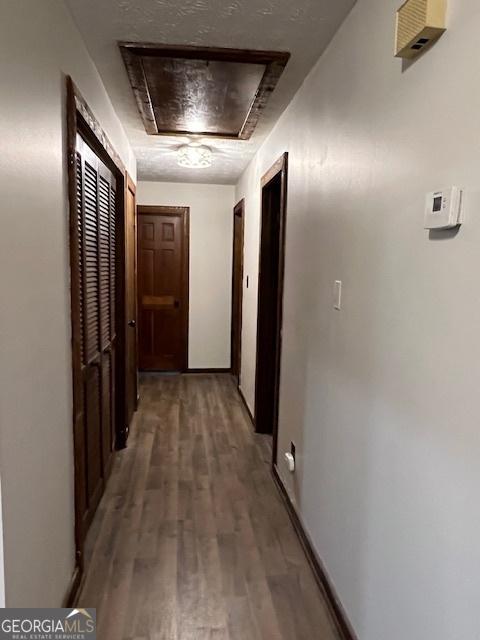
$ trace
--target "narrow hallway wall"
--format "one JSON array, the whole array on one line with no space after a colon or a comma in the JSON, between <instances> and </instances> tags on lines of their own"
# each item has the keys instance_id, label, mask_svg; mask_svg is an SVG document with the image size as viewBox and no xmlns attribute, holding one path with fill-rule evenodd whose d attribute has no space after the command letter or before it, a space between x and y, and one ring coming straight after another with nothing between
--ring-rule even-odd
<instances>
[{"instance_id":1,"label":"narrow hallway wall","mask_svg":"<svg viewBox=\"0 0 480 640\"><path fill-rule=\"evenodd\" d=\"M0 0L0 76L1 98L0 138L0 187L2 195L2 212L0 289L2 293L0 361L0 463L3 497L6 604L12 607L59 607L67 593L74 569L74 523L71 352L67 188L65 142L65 75L70 74L134 178L137 172L133 154L94 65L71 18L62 1Z\"/></svg>"},{"instance_id":2,"label":"narrow hallway wall","mask_svg":"<svg viewBox=\"0 0 480 640\"><path fill-rule=\"evenodd\" d=\"M251 407L254 401L257 280L261 177L284 151L289 151L289 183L279 447L280 474L361 640L470 640L478 636L480 587L478 579L480 524L480 448L477 391L480 374L480 216L480 142L480 62L477 45L480 22L480 6L473 0L449 0L448 31L430 51L409 66L392 56L397 0L360 0L239 182L236 200L246 197L245 272L251 286L244 290L242 389ZM465 188L466 223L458 233L429 233L423 229L425 193L453 185ZM282 460L293 439L297 452L297 473L291 477ZM333 309L334 280L343 281L343 306L340 312Z\"/></svg>"},{"instance_id":3,"label":"narrow hallway wall","mask_svg":"<svg viewBox=\"0 0 480 640\"><path fill-rule=\"evenodd\" d=\"M189 316L189 368L217 368L224 369L230 367L230 351L232 268L233 216L235 187L225 185L169 183L139 181L137 192L137 205L190 206L190 293Z\"/></svg>"}]
</instances>

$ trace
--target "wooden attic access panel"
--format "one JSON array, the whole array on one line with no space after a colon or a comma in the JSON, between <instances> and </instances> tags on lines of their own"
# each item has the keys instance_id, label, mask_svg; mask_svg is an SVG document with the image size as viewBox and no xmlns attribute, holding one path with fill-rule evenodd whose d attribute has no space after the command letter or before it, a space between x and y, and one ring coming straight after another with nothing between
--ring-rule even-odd
<instances>
[{"instance_id":1,"label":"wooden attic access panel","mask_svg":"<svg viewBox=\"0 0 480 640\"><path fill-rule=\"evenodd\" d=\"M271 94L275 88L290 56L287 52L252 51L221 48L180 47L138 43L119 43L120 48L131 84L147 133L154 135L187 135L191 134L236 139L250 139Z\"/></svg>"}]
</instances>

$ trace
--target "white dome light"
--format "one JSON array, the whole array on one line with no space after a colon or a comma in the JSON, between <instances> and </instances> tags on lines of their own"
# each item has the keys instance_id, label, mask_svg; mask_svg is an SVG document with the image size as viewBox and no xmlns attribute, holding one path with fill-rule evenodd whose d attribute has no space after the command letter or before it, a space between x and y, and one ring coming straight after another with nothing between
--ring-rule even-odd
<instances>
[{"instance_id":1,"label":"white dome light","mask_svg":"<svg viewBox=\"0 0 480 640\"><path fill-rule=\"evenodd\" d=\"M210 148L204 145L197 143L193 143L181 146L178 151L178 164L183 167L192 168L206 168L212 166L212 152Z\"/></svg>"}]
</instances>

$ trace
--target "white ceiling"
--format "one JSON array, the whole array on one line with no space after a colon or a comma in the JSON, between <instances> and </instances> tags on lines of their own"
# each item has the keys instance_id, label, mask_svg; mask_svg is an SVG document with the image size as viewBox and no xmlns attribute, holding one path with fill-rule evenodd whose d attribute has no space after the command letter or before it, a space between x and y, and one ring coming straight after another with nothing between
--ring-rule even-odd
<instances>
[{"instance_id":1,"label":"white ceiling","mask_svg":"<svg viewBox=\"0 0 480 640\"><path fill-rule=\"evenodd\" d=\"M354 0L66 0L102 78L118 115L124 126L138 161L138 179L149 180L234 184L281 114L353 5ZM180 145L177 137L147 136L137 108L117 44L120 40L180 45L191 45L290 51L292 56L252 138L248 141L210 139L208 144L214 152L213 166L207 169L187 169L176 165L175 150Z\"/></svg>"}]
</instances>

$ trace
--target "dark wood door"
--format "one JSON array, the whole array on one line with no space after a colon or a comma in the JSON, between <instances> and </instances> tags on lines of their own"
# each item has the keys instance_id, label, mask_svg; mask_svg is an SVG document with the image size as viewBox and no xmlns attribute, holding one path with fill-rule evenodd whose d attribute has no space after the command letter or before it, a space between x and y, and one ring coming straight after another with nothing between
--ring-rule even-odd
<instances>
[{"instance_id":1,"label":"dark wood door","mask_svg":"<svg viewBox=\"0 0 480 640\"><path fill-rule=\"evenodd\" d=\"M188 347L188 253L189 213L188 208L176 207L143 207L138 207L138 301L139 323L139 365L141 370L174 371L182 371L187 369Z\"/></svg>"},{"instance_id":2,"label":"dark wood door","mask_svg":"<svg viewBox=\"0 0 480 640\"><path fill-rule=\"evenodd\" d=\"M232 315L231 338L231 371L240 384L241 358L242 307L243 297L243 260L244 238L244 199L236 205L234 212L232 282Z\"/></svg>"},{"instance_id":3,"label":"dark wood door","mask_svg":"<svg viewBox=\"0 0 480 640\"><path fill-rule=\"evenodd\" d=\"M125 206L125 242L126 276L125 301L126 315L126 382L125 386L126 396L126 403L127 425L129 425L137 407L138 387L137 327L137 269L136 194L135 186L130 179L127 179Z\"/></svg>"},{"instance_id":4,"label":"dark wood door","mask_svg":"<svg viewBox=\"0 0 480 640\"><path fill-rule=\"evenodd\" d=\"M82 391L83 399L80 419L75 420L81 457L76 462L82 489L78 498L81 508L84 531L87 529L102 493L105 479L108 474L115 440L115 386L116 332L115 311L116 263L116 179L79 134L76 142L77 231L73 238L77 243L75 254L79 257L78 264L71 267L78 269L79 299L75 301L75 307L78 311L80 323L80 339Z\"/></svg>"},{"instance_id":5,"label":"dark wood door","mask_svg":"<svg viewBox=\"0 0 480 640\"><path fill-rule=\"evenodd\" d=\"M280 376L284 262L287 182L287 155L285 154L266 175L262 181L262 208L258 300L255 417L255 425L257 432L274 434L273 459L276 463L276 443L278 423L278 411Z\"/></svg>"}]
</instances>

